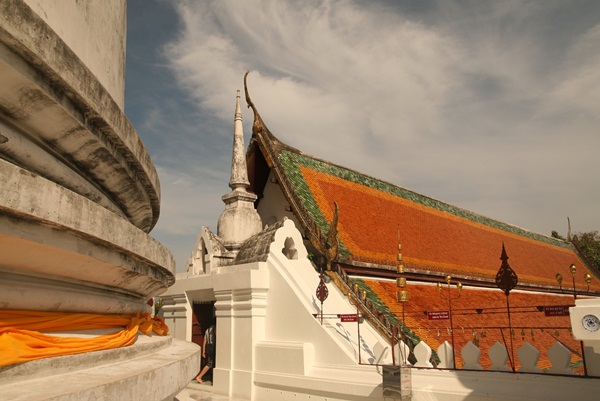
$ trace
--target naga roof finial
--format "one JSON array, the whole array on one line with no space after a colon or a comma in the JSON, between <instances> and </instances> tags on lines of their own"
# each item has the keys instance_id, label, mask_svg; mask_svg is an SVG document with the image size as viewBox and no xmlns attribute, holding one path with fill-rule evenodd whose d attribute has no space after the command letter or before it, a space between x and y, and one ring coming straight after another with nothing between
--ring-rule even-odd
<instances>
[{"instance_id":1,"label":"naga roof finial","mask_svg":"<svg viewBox=\"0 0 600 401\"><path fill-rule=\"evenodd\" d=\"M262 131L265 126L254 104L250 98L248 89L247 84L247 77L250 71L247 71L244 76L244 82L245 96L248 108L252 108L254 115L253 127L252 130L253 134L257 134L258 132Z\"/></svg>"}]
</instances>

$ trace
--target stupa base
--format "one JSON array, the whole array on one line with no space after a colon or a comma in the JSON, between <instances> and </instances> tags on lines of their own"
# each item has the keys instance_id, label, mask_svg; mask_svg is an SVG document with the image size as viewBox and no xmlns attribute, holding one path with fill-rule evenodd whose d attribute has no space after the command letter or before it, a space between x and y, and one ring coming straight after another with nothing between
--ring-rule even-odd
<instances>
[{"instance_id":1,"label":"stupa base","mask_svg":"<svg viewBox=\"0 0 600 401\"><path fill-rule=\"evenodd\" d=\"M0 393L4 399L24 401L52 400L56 401L103 400L129 400L164 401L171 400L197 375L200 364L200 348L195 344L167 337L140 335L135 344L124 348L59 357L42 359L0 368Z\"/></svg>"}]
</instances>

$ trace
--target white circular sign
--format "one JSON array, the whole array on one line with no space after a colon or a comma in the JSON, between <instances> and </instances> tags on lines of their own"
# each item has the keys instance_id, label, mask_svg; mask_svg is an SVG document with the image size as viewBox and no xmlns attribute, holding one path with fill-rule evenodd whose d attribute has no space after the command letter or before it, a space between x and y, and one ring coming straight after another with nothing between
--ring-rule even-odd
<instances>
[{"instance_id":1,"label":"white circular sign","mask_svg":"<svg viewBox=\"0 0 600 401\"><path fill-rule=\"evenodd\" d=\"M593 332L600 330L600 320L597 316L589 314L583 317L581 322L583 327L588 331Z\"/></svg>"}]
</instances>

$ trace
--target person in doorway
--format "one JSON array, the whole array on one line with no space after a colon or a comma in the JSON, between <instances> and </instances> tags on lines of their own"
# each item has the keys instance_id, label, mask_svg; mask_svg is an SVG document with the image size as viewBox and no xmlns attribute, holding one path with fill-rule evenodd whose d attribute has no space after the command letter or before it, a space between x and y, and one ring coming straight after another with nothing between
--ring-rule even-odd
<instances>
[{"instance_id":1,"label":"person in doorway","mask_svg":"<svg viewBox=\"0 0 600 401\"><path fill-rule=\"evenodd\" d=\"M215 352L215 342L216 338L215 331L215 326L213 323L205 332L202 348L202 357L205 358L205 365L200 372L196 378L196 380L201 384L203 384L202 378L209 370L213 368L214 364Z\"/></svg>"}]
</instances>

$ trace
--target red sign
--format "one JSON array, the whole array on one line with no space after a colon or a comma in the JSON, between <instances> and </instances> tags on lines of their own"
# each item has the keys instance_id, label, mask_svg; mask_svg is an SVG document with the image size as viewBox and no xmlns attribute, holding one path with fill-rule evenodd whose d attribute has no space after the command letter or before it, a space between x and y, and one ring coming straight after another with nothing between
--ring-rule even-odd
<instances>
[{"instance_id":1,"label":"red sign","mask_svg":"<svg viewBox=\"0 0 600 401\"><path fill-rule=\"evenodd\" d=\"M571 306L565 305L558 305L556 306L544 306L544 312L546 317L553 316L569 316L569 307Z\"/></svg>"},{"instance_id":2,"label":"red sign","mask_svg":"<svg viewBox=\"0 0 600 401\"><path fill-rule=\"evenodd\" d=\"M342 314L338 315L342 323L343 322L356 322L358 321L358 317L357 314Z\"/></svg>"},{"instance_id":3,"label":"red sign","mask_svg":"<svg viewBox=\"0 0 600 401\"><path fill-rule=\"evenodd\" d=\"M443 310L441 311L428 311L427 314L428 320L445 320L449 319L451 313L447 310Z\"/></svg>"}]
</instances>

